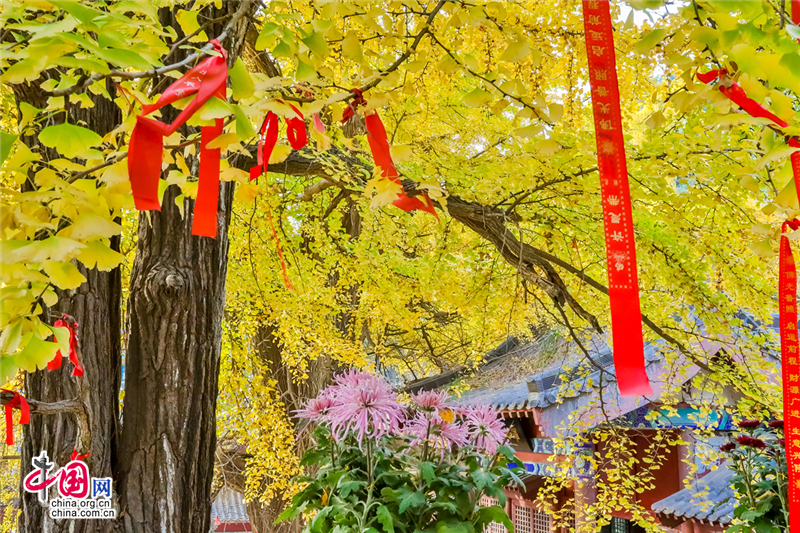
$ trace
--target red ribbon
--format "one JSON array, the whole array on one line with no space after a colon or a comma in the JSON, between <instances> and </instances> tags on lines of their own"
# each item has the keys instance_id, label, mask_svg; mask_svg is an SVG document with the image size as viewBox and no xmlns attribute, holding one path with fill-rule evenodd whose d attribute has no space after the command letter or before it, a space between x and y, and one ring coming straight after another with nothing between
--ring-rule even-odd
<instances>
[{"instance_id":1,"label":"red ribbon","mask_svg":"<svg viewBox=\"0 0 800 533\"><path fill-rule=\"evenodd\" d=\"M386 130L378 114L374 112L365 118L368 142L375 162L381 169L382 176L396 183L401 183L399 175L391 157ZM408 197L402 188L398 197L392 204L407 212L417 209L431 213L439 219L432 202L427 193L423 193L416 197Z\"/></svg>"},{"instance_id":2,"label":"red ribbon","mask_svg":"<svg viewBox=\"0 0 800 533\"><path fill-rule=\"evenodd\" d=\"M749 114L754 117L767 118L783 128L787 127L789 124L772 113L756 101L748 97L739 84L731 80L727 80L718 84L718 88L723 94ZM727 75L727 70L722 69L718 70L712 70L706 73L697 73L698 79L704 83L708 84L713 81Z\"/></svg>"},{"instance_id":3,"label":"red ribbon","mask_svg":"<svg viewBox=\"0 0 800 533\"><path fill-rule=\"evenodd\" d=\"M584 25L591 86L604 221L614 357L617 382L622 396L639 396L653 393L645 369L642 328L631 204L622 128L613 36L608 0L583 0Z\"/></svg>"},{"instance_id":4,"label":"red ribbon","mask_svg":"<svg viewBox=\"0 0 800 533\"><path fill-rule=\"evenodd\" d=\"M69 347L70 345L69 360L73 363L74 367L72 375L79 377L84 374L84 369L80 363L78 358L76 349L77 345L77 334L78 324L76 321L72 326L66 321L62 319L58 319L54 324L55 327L65 327L70 331ZM47 365L48 370L52 371L61 367L63 354L59 350L53 360L50 361Z\"/></svg>"},{"instance_id":5,"label":"red ribbon","mask_svg":"<svg viewBox=\"0 0 800 533\"><path fill-rule=\"evenodd\" d=\"M166 89L155 104L143 106L143 113L137 117L129 144L128 168L136 210L160 210L160 200L158 196L158 188L162 162L163 138L172 134L214 95L224 100L227 75L227 53L216 39L210 42L220 55L207 58ZM206 149L207 144L222 133L223 119L215 119L215 125L201 128L200 166L197 198L195 205L192 231L194 235L215 237L217 228L217 213L221 149ZM193 94L197 95L183 110L171 125L164 124L145 115Z\"/></svg>"},{"instance_id":6,"label":"red ribbon","mask_svg":"<svg viewBox=\"0 0 800 533\"><path fill-rule=\"evenodd\" d=\"M792 21L797 25L800 26L800 0L791 0ZM800 38L798 38L798 42L800 42Z\"/></svg>"},{"instance_id":7,"label":"red ribbon","mask_svg":"<svg viewBox=\"0 0 800 533\"><path fill-rule=\"evenodd\" d=\"M12 416L13 408L18 406L21 412L20 421L20 425L27 425L30 421L30 409L28 404L24 397L17 392L4 389L0 389L0 391L13 394L13 397L5 406L6 442L8 446L12 446L14 443L13 432L13 420Z\"/></svg>"},{"instance_id":8,"label":"red ribbon","mask_svg":"<svg viewBox=\"0 0 800 533\"><path fill-rule=\"evenodd\" d=\"M790 155L790 163L792 167L794 180L799 204L800 206L800 151L796 151ZM797 148L800 148L800 141L791 137L788 141L789 146ZM800 0L796 1L800 2Z\"/></svg>"},{"instance_id":9,"label":"red ribbon","mask_svg":"<svg viewBox=\"0 0 800 533\"><path fill-rule=\"evenodd\" d=\"M345 123L352 118L355 114L355 110L360 106L365 106L367 102L363 97L363 90L354 87L351 91L356 95L348 105L348 106L344 111L342 116L341 123Z\"/></svg>"},{"instance_id":10,"label":"red ribbon","mask_svg":"<svg viewBox=\"0 0 800 533\"><path fill-rule=\"evenodd\" d=\"M800 372L797 321L797 309L796 292L797 288L796 269L789 240L785 233L787 229L796 230L800 227L800 221L796 219L783 223L780 241L779 286L779 317L782 363L784 419L784 431L789 480L788 496L789 500L788 504L790 519L798 520L800 516L800 480L797 475L800 452L800 380Z\"/></svg>"},{"instance_id":11,"label":"red ribbon","mask_svg":"<svg viewBox=\"0 0 800 533\"><path fill-rule=\"evenodd\" d=\"M257 157L257 165L251 168L250 173L250 177L251 181L261 175L268 166L270 158L278 139L278 117L273 111L268 112L262 125L259 137L259 145L256 153ZM297 116L286 119L287 127L287 138L293 149L299 150L306 146L308 142L307 132L304 119L302 113L294 106L289 104Z\"/></svg>"}]
</instances>

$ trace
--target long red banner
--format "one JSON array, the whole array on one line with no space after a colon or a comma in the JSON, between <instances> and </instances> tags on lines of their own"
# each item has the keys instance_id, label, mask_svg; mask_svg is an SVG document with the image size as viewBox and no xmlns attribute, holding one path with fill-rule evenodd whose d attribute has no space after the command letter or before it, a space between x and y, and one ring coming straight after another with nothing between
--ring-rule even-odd
<instances>
[{"instance_id":1,"label":"long red banner","mask_svg":"<svg viewBox=\"0 0 800 533\"><path fill-rule=\"evenodd\" d=\"M589 69L603 210L615 370L620 393L624 396L636 396L653 393L645 369L642 328L631 204L622 127L612 25L608 0L583 0L584 27Z\"/></svg>"},{"instance_id":2,"label":"long red banner","mask_svg":"<svg viewBox=\"0 0 800 533\"><path fill-rule=\"evenodd\" d=\"M779 277L779 320L781 341L784 415L784 432L789 481L788 496L788 508L791 522L794 517L792 530L797 531L800 514L800 463L798 459L800 455L800 364L798 364L799 350L797 323L797 288L796 269L789 240L785 233L787 229L796 231L800 226L800 221L796 219L783 223L780 242Z\"/></svg>"}]
</instances>

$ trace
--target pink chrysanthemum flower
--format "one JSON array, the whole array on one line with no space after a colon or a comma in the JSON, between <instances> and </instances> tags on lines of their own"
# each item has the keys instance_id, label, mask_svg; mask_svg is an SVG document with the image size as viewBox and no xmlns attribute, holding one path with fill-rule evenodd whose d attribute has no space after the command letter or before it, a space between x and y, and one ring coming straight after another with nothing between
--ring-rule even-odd
<instances>
[{"instance_id":1,"label":"pink chrysanthemum flower","mask_svg":"<svg viewBox=\"0 0 800 533\"><path fill-rule=\"evenodd\" d=\"M423 391L416 394L411 393L411 397L421 410L429 412L438 412L444 408L448 398L447 393L443 391L434 390L430 391Z\"/></svg>"},{"instance_id":2,"label":"pink chrysanthemum flower","mask_svg":"<svg viewBox=\"0 0 800 533\"><path fill-rule=\"evenodd\" d=\"M329 411L333 404L333 398L327 394L323 393L317 397L309 400L308 401L302 410L295 411L295 416L317 422L324 421Z\"/></svg>"},{"instance_id":3,"label":"pink chrysanthemum flower","mask_svg":"<svg viewBox=\"0 0 800 533\"><path fill-rule=\"evenodd\" d=\"M412 437L411 446L414 446L427 440L434 447L440 449L443 453L454 445L457 446L465 446L469 441L469 434L466 428L435 415L431 419L419 413L419 415L405 424L404 431Z\"/></svg>"},{"instance_id":4,"label":"pink chrysanthemum flower","mask_svg":"<svg viewBox=\"0 0 800 533\"><path fill-rule=\"evenodd\" d=\"M331 429L337 439L343 439L350 431L355 431L360 445L366 436L373 439L398 431L403 415L403 408L397 401L395 394L384 381L378 378L366 379L357 379L351 376L345 378L355 385L346 385L337 378L340 384L337 391L336 399L328 414Z\"/></svg>"},{"instance_id":5,"label":"pink chrysanthemum flower","mask_svg":"<svg viewBox=\"0 0 800 533\"><path fill-rule=\"evenodd\" d=\"M486 405L482 406L469 408L466 413L466 423L469 430L469 435L476 446L483 449L487 454L492 455L497 451L497 447L506 441L507 431L497 411L491 407Z\"/></svg>"}]
</instances>

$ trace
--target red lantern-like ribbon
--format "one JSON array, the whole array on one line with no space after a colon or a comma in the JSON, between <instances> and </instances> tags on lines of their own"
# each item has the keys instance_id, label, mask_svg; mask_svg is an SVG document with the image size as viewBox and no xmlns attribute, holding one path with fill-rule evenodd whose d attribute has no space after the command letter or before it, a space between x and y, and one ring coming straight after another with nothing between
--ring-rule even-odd
<instances>
[{"instance_id":1,"label":"red lantern-like ribbon","mask_svg":"<svg viewBox=\"0 0 800 533\"><path fill-rule=\"evenodd\" d=\"M78 377L82 376L84 373L84 369L80 363L77 354L77 335L78 323L74 322L72 326L65 319L59 319L54 324L55 327L66 327L70 333L69 346L70 350L69 355L69 360L73 363L74 367L72 375ZM60 350L56 353L56 357L47 364L48 371L52 371L61 367L63 355Z\"/></svg>"},{"instance_id":2,"label":"red lantern-like ribbon","mask_svg":"<svg viewBox=\"0 0 800 533\"><path fill-rule=\"evenodd\" d=\"M800 517L800 472L797 458L800 457L800 365L798 360L800 353L798 340L796 292L797 288L796 269L789 239L785 234L787 229L796 230L800 227L800 221L795 219L783 223L780 240L779 273L779 317L782 363L785 444L789 478L788 503L790 519L796 524ZM796 525L791 529L798 529Z\"/></svg>"},{"instance_id":3,"label":"red lantern-like ribbon","mask_svg":"<svg viewBox=\"0 0 800 533\"><path fill-rule=\"evenodd\" d=\"M8 446L12 446L14 443L13 432L13 420L12 415L14 407L19 407L21 415L20 416L20 425L28 425L30 421L30 409L28 404L24 397L16 391L12 391L5 389L0 389L0 391L13 394L13 398L4 406L5 412L6 436L6 442Z\"/></svg>"},{"instance_id":4,"label":"red lantern-like ribbon","mask_svg":"<svg viewBox=\"0 0 800 533\"><path fill-rule=\"evenodd\" d=\"M227 77L226 52L217 40L212 40L211 44L219 55L207 58L166 89L155 104L143 106L143 113L137 117L129 144L128 168L135 205L137 210L160 210L158 187L162 164L163 138L172 134L213 96L226 100L225 90ZM222 133L223 119L215 119L215 125L201 128L200 164L197 198L195 204L192 231L194 235L216 237L217 215L221 149L207 149L208 144ZM197 95L182 111L172 124L166 125L145 115L193 94Z\"/></svg>"},{"instance_id":5,"label":"red lantern-like ribbon","mask_svg":"<svg viewBox=\"0 0 800 533\"><path fill-rule=\"evenodd\" d=\"M615 369L618 386L622 396L638 396L652 393L645 367L643 340L631 203L622 128L612 26L608 0L583 0L584 25L591 89L603 209Z\"/></svg>"}]
</instances>

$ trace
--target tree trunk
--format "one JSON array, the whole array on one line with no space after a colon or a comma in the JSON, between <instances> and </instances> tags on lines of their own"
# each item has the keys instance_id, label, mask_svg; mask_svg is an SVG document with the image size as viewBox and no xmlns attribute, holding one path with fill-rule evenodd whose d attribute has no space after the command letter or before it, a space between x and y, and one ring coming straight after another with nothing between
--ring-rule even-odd
<instances>
[{"instance_id":1,"label":"tree trunk","mask_svg":"<svg viewBox=\"0 0 800 533\"><path fill-rule=\"evenodd\" d=\"M76 414L33 415L30 424L25 426L21 457L21 478L31 470L31 459L45 449L56 468L65 465L74 449L91 454L85 461L94 477L111 477L114 467L119 415L118 405L121 357L121 321L120 317L121 281L119 268L106 272L85 268L81 263L75 263L87 280L78 289L69 291L57 290L59 301L55 308L45 308L45 319L50 325L64 313L73 317L79 325L79 356L86 373L80 379L72 376L73 365L65 356L61 368L51 372L44 370L26 374L24 394L27 398L49 403L80 398L88 425L89 435L79 435ZM26 493L20 485L20 516L17 527L20 532L55 532L96 533L112 531L113 522L99 520L55 521L49 518L47 508L41 505L36 494ZM115 104L101 97L92 97L96 107L88 109L70 108L70 123L82 119L90 129L104 136L121 122L121 113ZM41 108L45 107L47 98L40 89L38 82L13 87L18 106L22 101ZM56 151L39 146L39 152L45 162L59 157ZM37 144L36 135L21 138L30 147ZM110 247L119 251L119 238L112 238ZM34 183L30 180L23 185L23 190L33 190ZM105 88L114 95L114 83L108 83Z\"/></svg>"},{"instance_id":2,"label":"tree trunk","mask_svg":"<svg viewBox=\"0 0 800 533\"><path fill-rule=\"evenodd\" d=\"M131 276L128 310L128 334L122 430L117 478L120 498L120 520L123 531L141 533L206 532L210 526L211 488L216 440L216 405L227 267L228 233L234 184L225 181L220 186L216 239L191 235L193 201L184 199L184 218L173 202L181 190L171 185L164 194L161 212L142 213L139 218L137 252ZM240 53L247 24L246 16L228 31L229 38L223 44L229 52L229 67L233 64ZM227 2L211 16L229 15L242 8L253 10L255 3ZM162 24L179 28L171 11L162 10ZM222 28L207 29L209 35L218 35ZM162 120L175 119L166 113Z\"/></svg>"}]
</instances>

